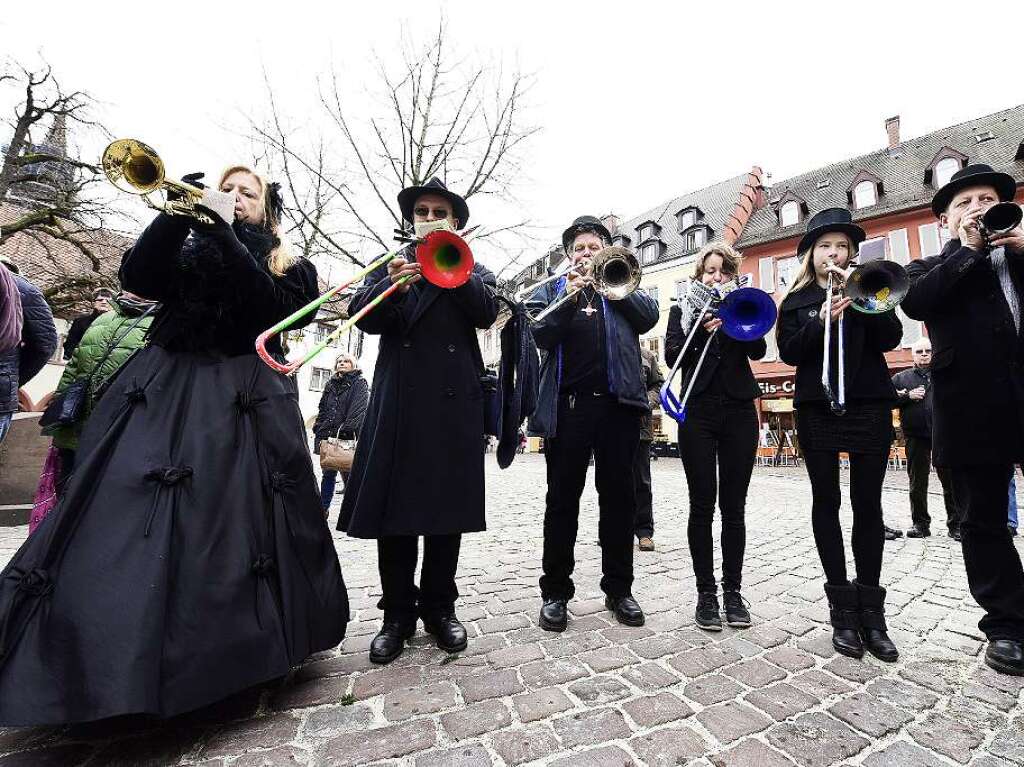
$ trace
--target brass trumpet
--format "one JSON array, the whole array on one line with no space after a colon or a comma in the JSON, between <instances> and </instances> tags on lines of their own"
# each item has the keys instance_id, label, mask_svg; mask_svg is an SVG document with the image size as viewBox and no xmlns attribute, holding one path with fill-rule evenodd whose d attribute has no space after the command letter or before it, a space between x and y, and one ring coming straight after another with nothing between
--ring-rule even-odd
<instances>
[{"instance_id":1,"label":"brass trumpet","mask_svg":"<svg viewBox=\"0 0 1024 767\"><path fill-rule=\"evenodd\" d=\"M610 246L604 248L596 254L584 265L575 266L560 274L550 276L541 281L519 291L516 297L521 302L543 284L565 277L570 273L589 274L598 294L609 300L620 300L631 294L640 284L642 273L639 263L635 255L627 249L619 246ZM565 295L551 304L535 316L527 315L533 322L539 322L569 300L574 298L579 290L570 288Z\"/></svg>"},{"instance_id":2,"label":"brass trumpet","mask_svg":"<svg viewBox=\"0 0 1024 767\"><path fill-rule=\"evenodd\" d=\"M136 139L126 138L111 142L103 152L101 162L104 173L110 182L122 191L141 196L150 207L170 215L180 215L189 216L203 223L214 224L213 219L197 210L196 205L202 203L204 196L204 189L167 178L163 161L152 147ZM165 197L161 204L153 202L148 195L161 191ZM167 191L173 191L178 195L178 199L167 199Z\"/></svg>"}]
</instances>

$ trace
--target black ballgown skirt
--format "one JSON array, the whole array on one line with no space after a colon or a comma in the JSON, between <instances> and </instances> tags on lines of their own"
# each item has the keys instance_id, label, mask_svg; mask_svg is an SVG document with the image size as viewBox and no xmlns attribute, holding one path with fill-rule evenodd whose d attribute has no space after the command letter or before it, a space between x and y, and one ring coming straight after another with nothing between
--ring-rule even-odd
<instances>
[{"instance_id":1,"label":"black ballgown skirt","mask_svg":"<svg viewBox=\"0 0 1024 767\"><path fill-rule=\"evenodd\" d=\"M169 352L154 346L142 350L121 371L98 404L83 433L75 467L64 498L0 573L0 726L81 722L128 714L170 716L196 709L243 689L282 676L314 652L332 648L343 639L349 615L348 600L332 538L323 514L292 380L271 371L254 355L234 357Z\"/></svg>"}]
</instances>

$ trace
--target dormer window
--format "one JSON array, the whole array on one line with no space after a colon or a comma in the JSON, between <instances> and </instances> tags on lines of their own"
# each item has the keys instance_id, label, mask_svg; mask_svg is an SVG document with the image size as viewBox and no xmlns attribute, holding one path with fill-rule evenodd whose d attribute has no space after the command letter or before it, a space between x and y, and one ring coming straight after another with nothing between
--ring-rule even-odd
<instances>
[{"instance_id":1,"label":"dormer window","mask_svg":"<svg viewBox=\"0 0 1024 767\"><path fill-rule=\"evenodd\" d=\"M641 264L650 264L656 261L661 256L663 244L658 241L651 241L641 246L640 251L640 258Z\"/></svg>"},{"instance_id":2,"label":"dormer window","mask_svg":"<svg viewBox=\"0 0 1024 767\"><path fill-rule=\"evenodd\" d=\"M631 244L631 238L624 234L620 234L613 235L612 240L612 244L616 246L622 247L629 248Z\"/></svg>"},{"instance_id":3,"label":"dormer window","mask_svg":"<svg viewBox=\"0 0 1024 767\"><path fill-rule=\"evenodd\" d=\"M677 213L677 230L681 233L694 226L703 218L703 214L697 207L690 207L682 210Z\"/></svg>"},{"instance_id":4,"label":"dormer window","mask_svg":"<svg viewBox=\"0 0 1024 767\"><path fill-rule=\"evenodd\" d=\"M927 167L924 176L924 181L935 189L939 189L951 179L952 175L964 167L967 163L968 156L950 147L946 146L938 151Z\"/></svg>"},{"instance_id":5,"label":"dormer window","mask_svg":"<svg viewBox=\"0 0 1024 767\"><path fill-rule=\"evenodd\" d=\"M857 210L869 207L877 204L879 196L884 192L882 179L867 170L861 170L854 178L847 190L847 197L850 204Z\"/></svg>"},{"instance_id":6,"label":"dormer window","mask_svg":"<svg viewBox=\"0 0 1024 767\"><path fill-rule=\"evenodd\" d=\"M637 230L638 232L639 242L644 242L650 239L656 238L660 232L660 228L653 220L640 225Z\"/></svg>"},{"instance_id":7,"label":"dormer window","mask_svg":"<svg viewBox=\"0 0 1024 767\"><path fill-rule=\"evenodd\" d=\"M692 229L684 235L684 250L688 252L700 249L708 243L709 233L707 226L699 226Z\"/></svg>"},{"instance_id":8,"label":"dormer window","mask_svg":"<svg viewBox=\"0 0 1024 767\"><path fill-rule=\"evenodd\" d=\"M794 200L789 200L780 207L779 217L781 226L786 227L799 223L800 219L800 206L798 201Z\"/></svg>"}]
</instances>

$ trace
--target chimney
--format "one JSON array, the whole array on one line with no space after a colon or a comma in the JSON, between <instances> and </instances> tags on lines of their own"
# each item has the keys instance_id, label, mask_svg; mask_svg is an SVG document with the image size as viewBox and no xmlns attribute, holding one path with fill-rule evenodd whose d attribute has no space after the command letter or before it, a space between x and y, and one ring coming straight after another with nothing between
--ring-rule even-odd
<instances>
[{"instance_id":1,"label":"chimney","mask_svg":"<svg viewBox=\"0 0 1024 767\"><path fill-rule=\"evenodd\" d=\"M888 138L888 148L893 149L899 146L900 142L900 117L897 115L886 119L884 123Z\"/></svg>"}]
</instances>

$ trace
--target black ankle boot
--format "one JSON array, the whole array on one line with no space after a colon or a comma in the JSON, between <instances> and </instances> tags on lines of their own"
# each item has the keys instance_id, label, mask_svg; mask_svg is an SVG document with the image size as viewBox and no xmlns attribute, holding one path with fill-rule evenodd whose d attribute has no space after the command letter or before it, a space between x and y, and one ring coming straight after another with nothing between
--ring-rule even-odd
<instances>
[{"instance_id":1,"label":"black ankle boot","mask_svg":"<svg viewBox=\"0 0 1024 767\"><path fill-rule=\"evenodd\" d=\"M416 625L415 620L405 621L386 619L381 630L374 638L371 643L369 652L370 662L377 664L387 664L399 657L404 650L405 642L415 634Z\"/></svg>"},{"instance_id":2,"label":"black ankle boot","mask_svg":"<svg viewBox=\"0 0 1024 767\"><path fill-rule=\"evenodd\" d=\"M884 611L884 601L886 593L885 588L868 586L855 582L858 594L861 627L860 634L863 642L867 650L877 658L885 662L895 662L899 656L899 652L894 643L886 633L887 629Z\"/></svg>"},{"instance_id":3,"label":"black ankle boot","mask_svg":"<svg viewBox=\"0 0 1024 767\"><path fill-rule=\"evenodd\" d=\"M567 627L567 604L566 600L554 598L549 599L545 598L540 611L539 624L542 629L553 632L563 632Z\"/></svg>"},{"instance_id":4,"label":"black ankle boot","mask_svg":"<svg viewBox=\"0 0 1024 767\"><path fill-rule=\"evenodd\" d=\"M432 614L424 617L423 621L426 632L434 636L437 647L450 653L459 652L466 649L468 642L466 630L453 611Z\"/></svg>"},{"instance_id":5,"label":"black ankle boot","mask_svg":"<svg viewBox=\"0 0 1024 767\"><path fill-rule=\"evenodd\" d=\"M844 655L858 659L863 658L864 646L859 632L860 622L857 588L850 583L840 584L826 584L824 588L830 607L830 619L833 630L832 644L836 651Z\"/></svg>"}]
</instances>

